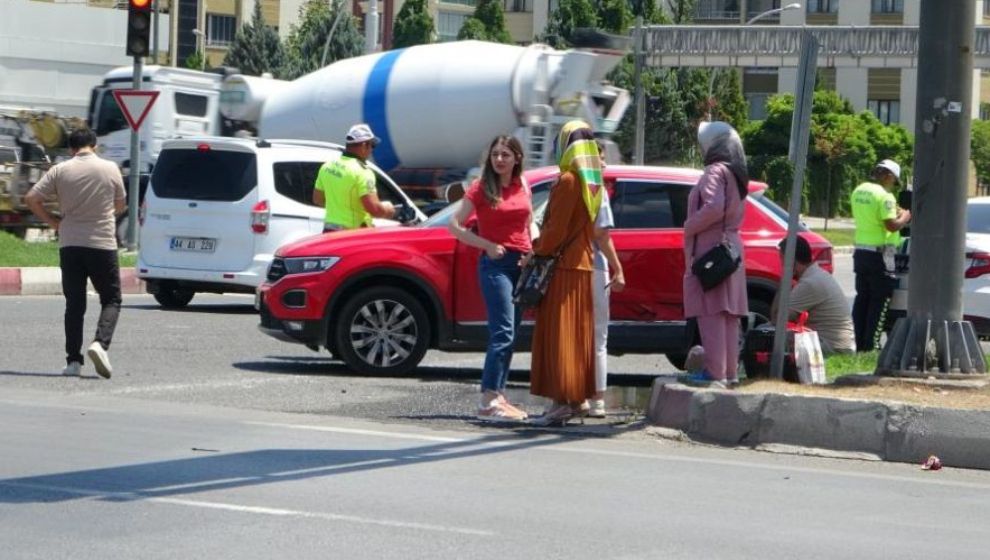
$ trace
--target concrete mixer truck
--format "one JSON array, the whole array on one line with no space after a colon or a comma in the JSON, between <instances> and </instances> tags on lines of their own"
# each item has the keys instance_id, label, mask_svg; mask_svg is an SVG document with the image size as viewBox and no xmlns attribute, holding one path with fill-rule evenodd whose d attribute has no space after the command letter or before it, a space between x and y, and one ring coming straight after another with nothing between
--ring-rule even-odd
<instances>
[{"instance_id":1,"label":"concrete mixer truck","mask_svg":"<svg viewBox=\"0 0 990 560\"><path fill-rule=\"evenodd\" d=\"M145 68L142 88L161 91L140 133L142 174L154 165L163 140L176 136L200 134L221 135L245 134L268 138L340 141L351 124L366 121L383 140L373 155L379 167L391 173L399 168L466 169L476 166L487 143L497 134L514 134L525 144L528 168L550 163L553 139L561 124L573 118L583 118L604 136L614 131L629 104L628 91L605 84L604 77L624 54L617 50L578 50L558 51L543 45L517 46L475 41L463 41L417 46L342 60L291 82L155 66ZM102 84L93 90L89 117L105 156L127 167L130 143L129 132L111 90L132 87L130 66L108 72Z\"/></svg>"}]
</instances>

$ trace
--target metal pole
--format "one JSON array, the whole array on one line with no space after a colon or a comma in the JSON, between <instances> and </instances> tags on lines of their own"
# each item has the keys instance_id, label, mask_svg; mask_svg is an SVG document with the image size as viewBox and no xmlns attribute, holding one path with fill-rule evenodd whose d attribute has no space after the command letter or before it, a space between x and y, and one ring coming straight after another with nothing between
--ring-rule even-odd
<instances>
[{"instance_id":1,"label":"metal pole","mask_svg":"<svg viewBox=\"0 0 990 560\"><path fill-rule=\"evenodd\" d=\"M635 120L633 163L640 166L644 163L645 125L645 103L642 84L644 30L643 25L643 15L637 15L635 20L634 41L634 78Z\"/></svg>"},{"instance_id":2,"label":"metal pole","mask_svg":"<svg viewBox=\"0 0 990 560\"><path fill-rule=\"evenodd\" d=\"M378 36L378 0L369 0L369 11L366 15L365 26L366 50L366 54L377 52Z\"/></svg>"},{"instance_id":3,"label":"metal pole","mask_svg":"<svg viewBox=\"0 0 990 560\"><path fill-rule=\"evenodd\" d=\"M139 130L132 129L130 151L129 170L127 248L132 251L136 250L138 246L137 216L139 211L140 181L140 162L139 139ZM133 71L132 90L140 90L142 85L143 61L142 57L134 56L133 61Z\"/></svg>"},{"instance_id":4,"label":"metal pole","mask_svg":"<svg viewBox=\"0 0 990 560\"><path fill-rule=\"evenodd\" d=\"M328 34L323 50L320 67L325 67L330 43L336 28L342 16L345 12L343 5L339 2L331 2L331 8L337 10L337 13Z\"/></svg>"},{"instance_id":5,"label":"metal pole","mask_svg":"<svg viewBox=\"0 0 990 560\"><path fill-rule=\"evenodd\" d=\"M882 375L950 377L959 374L981 374L986 372L986 363L971 322L962 320L962 294L966 229L967 184L972 108L973 55L976 15L974 2L953 2L951 10L937 0L922 0L918 44L918 78L914 156L914 180L907 317L898 320L878 359L877 373Z\"/></svg>"},{"instance_id":6,"label":"metal pole","mask_svg":"<svg viewBox=\"0 0 990 560\"><path fill-rule=\"evenodd\" d=\"M797 231L801 204L801 196L807 157L819 43L809 32L804 30L802 37L797 87L792 123L789 154L794 170L794 174L789 205L789 215L783 269L777 297L777 314L775 320L775 332L771 366L771 377L778 379L783 378L784 354L786 350L787 333L786 328L793 270Z\"/></svg>"},{"instance_id":7,"label":"metal pole","mask_svg":"<svg viewBox=\"0 0 990 560\"><path fill-rule=\"evenodd\" d=\"M153 64L160 64L159 57L159 15L158 0L153 0L152 5L152 16L153 18L152 22L153 26L152 30L153 34Z\"/></svg>"}]
</instances>

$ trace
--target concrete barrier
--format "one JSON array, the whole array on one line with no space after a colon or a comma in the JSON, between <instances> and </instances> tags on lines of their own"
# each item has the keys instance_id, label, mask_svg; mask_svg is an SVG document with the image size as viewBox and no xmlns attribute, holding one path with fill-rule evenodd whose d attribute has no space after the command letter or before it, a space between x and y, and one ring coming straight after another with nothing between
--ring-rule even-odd
<instances>
[{"instance_id":1,"label":"concrete barrier","mask_svg":"<svg viewBox=\"0 0 990 560\"><path fill-rule=\"evenodd\" d=\"M983 469L990 469L990 411L960 410L912 406L903 404L798 395L747 393L701 389L655 380L647 416L651 424L680 431L692 439L730 445L742 445L763 449L818 449L839 452L849 456L919 464L930 455L938 455L946 466Z\"/></svg>"}]
</instances>

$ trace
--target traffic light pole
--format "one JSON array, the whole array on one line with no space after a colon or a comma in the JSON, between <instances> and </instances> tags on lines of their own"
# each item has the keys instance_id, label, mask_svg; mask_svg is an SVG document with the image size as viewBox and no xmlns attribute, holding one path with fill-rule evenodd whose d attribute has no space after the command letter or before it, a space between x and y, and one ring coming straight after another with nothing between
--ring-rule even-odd
<instances>
[{"instance_id":1,"label":"traffic light pole","mask_svg":"<svg viewBox=\"0 0 990 560\"><path fill-rule=\"evenodd\" d=\"M130 150L129 171L128 206L127 249L133 251L138 249L138 223L137 219L139 210L140 184L140 164L139 129L132 128ZM141 90L143 69L143 57L133 56L133 75L132 90Z\"/></svg>"}]
</instances>

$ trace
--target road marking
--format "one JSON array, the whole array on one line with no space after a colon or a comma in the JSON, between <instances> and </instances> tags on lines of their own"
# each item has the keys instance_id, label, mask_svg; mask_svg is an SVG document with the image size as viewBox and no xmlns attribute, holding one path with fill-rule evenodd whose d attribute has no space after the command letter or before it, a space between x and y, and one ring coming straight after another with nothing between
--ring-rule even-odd
<instances>
[{"instance_id":1,"label":"road marking","mask_svg":"<svg viewBox=\"0 0 990 560\"><path fill-rule=\"evenodd\" d=\"M74 394L79 396L104 395L123 395L162 392L178 392L196 389L212 389L232 387L247 388L252 388L263 385L277 383L289 383L295 381L291 376L277 378L259 378L212 382L182 383L133 386L106 390L82 391Z\"/></svg>"},{"instance_id":2,"label":"road marking","mask_svg":"<svg viewBox=\"0 0 990 560\"><path fill-rule=\"evenodd\" d=\"M781 472L836 476L862 479L898 482L906 482L936 486L990 490L990 483L982 483L947 480L917 476L891 475L834 470L814 467L763 464L731 459L719 459L666 455L636 452L594 449L585 447L533 446L526 449L543 451L640 459L662 462L666 461L768 470ZM344 434L410 440L474 444L488 448L510 447L521 442L533 443L542 440L548 440L550 436L494 442L486 442L487 436L464 438L433 436L381 430L371 430L307 425L246 421L245 424L282 428L330 432ZM566 433L560 436L567 437Z\"/></svg>"},{"instance_id":3,"label":"road marking","mask_svg":"<svg viewBox=\"0 0 990 560\"><path fill-rule=\"evenodd\" d=\"M490 537L496 535L492 531L452 526L372 518L350 515L255 506L249 506L220 502L149 496L140 492L104 492L78 488L0 481L0 486L4 486L76 495L96 499L111 499L132 501L136 500L183 506L269 516L290 517L381 526L394 528L462 534L472 536Z\"/></svg>"}]
</instances>

